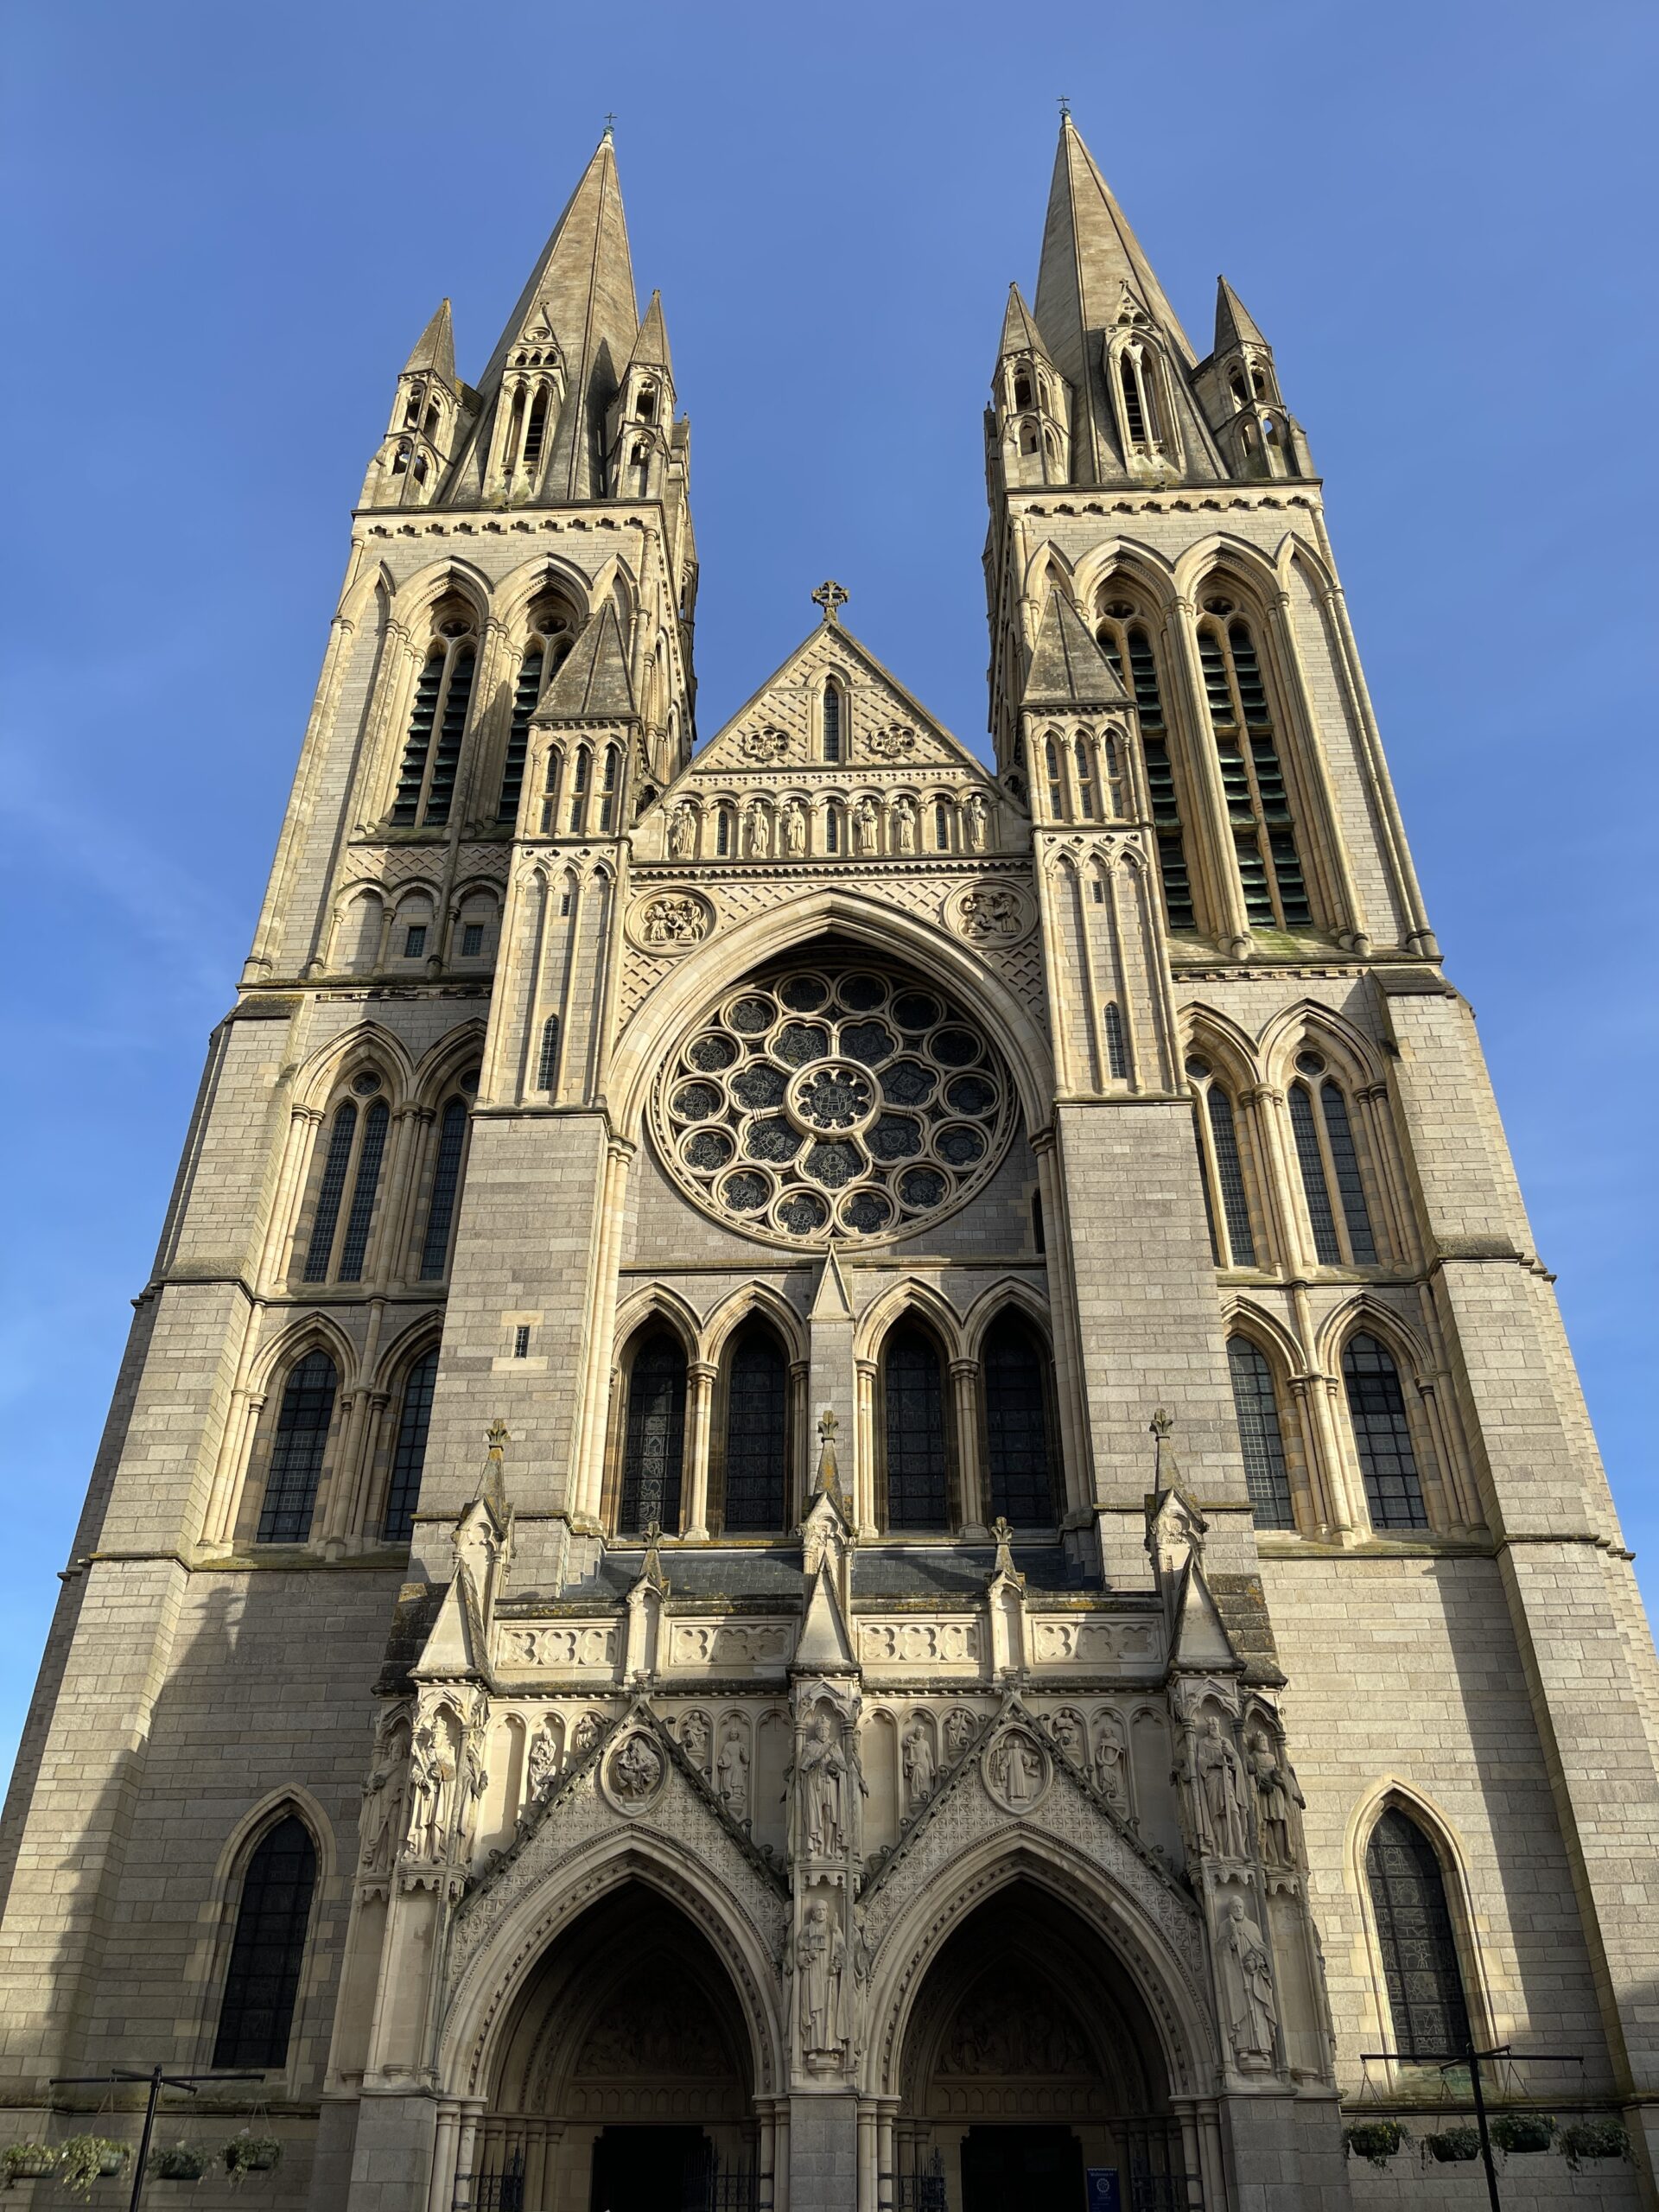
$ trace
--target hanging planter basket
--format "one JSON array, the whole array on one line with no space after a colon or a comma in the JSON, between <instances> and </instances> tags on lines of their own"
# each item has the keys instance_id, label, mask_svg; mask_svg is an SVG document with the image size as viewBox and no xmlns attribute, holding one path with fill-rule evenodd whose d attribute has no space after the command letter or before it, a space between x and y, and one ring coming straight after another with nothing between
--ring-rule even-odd
<instances>
[{"instance_id":1,"label":"hanging planter basket","mask_svg":"<svg viewBox=\"0 0 1659 2212\"><path fill-rule=\"evenodd\" d=\"M1400 2150L1407 2139L1408 2132L1400 2121L1384 2119L1354 2123L1344 2131L1344 2147L1348 2155L1358 2157L1381 2170Z\"/></svg>"},{"instance_id":2,"label":"hanging planter basket","mask_svg":"<svg viewBox=\"0 0 1659 2212\"><path fill-rule=\"evenodd\" d=\"M56 2168L58 2154L53 2147L35 2141L25 2140L8 2145L0 2153L0 2170L8 2186L16 2182L45 2178Z\"/></svg>"},{"instance_id":3,"label":"hanging planter basket","mask_svg":"<svg viewBox=\"0 0 1659 2212\"><path fill-rule=\"evenodd\" d=\"M116 2177L124 2171L131 2155L130 2146L123 2141L88 2133L68 2137L59 2149L58 2177L67 2190L85 2198L99 2180Z\"/></svg>"},{"instance_id":4,"label":"hanging planter basket","mask_svg":"<svg viewBox=\"0 0 1659 2212\"><path fill-rule=\"evenodd\" d=\"M251 2175L273 2171L281 2162L283 2147L278 2139L267 2135L255 2135L245 2131L229 2139L221 2149L224 2164L233 2183Z\"/></svg>"},{"instance_id":5,"label":"hanging planter basket","mask_svg":"<svg viewBox=\"0 0 1659 2212\"><path fill-rule=\"evenodd\" d=\"M1436 2163L1463 2163L1474 2161L1479 2157L1480 2141L1478 2129L1473 2126L1459 2126L1429 2134L1423 2139L1427 2157Z\"/></svg>"},{"instance_id":6,"label":"hanging planter basket","mask_svg":"<svg viewBox=\"0 0 1659 2212\"><path fill-rule=\"evenodd\" d=\"M1497 2115L1490 2124L1489 2132L1492 2142L1508 2155L1533 2154L1548 2151L1556 2132L1554 2118L1548 2114L1509 2113Z\"/></svg>"},{"instance_id":7,"label":"hanging planter basket","mask_svg":"<svg viewBox=\"0 0 1659 2212\"><path fill-rule=\"evenodd\" d=\"M1585 2162L1618 2158L1634 2164L1629 2134L1623 2123L1614 2119L1592 2119L1567 2124L1560 2128L1555 2140L1570 2169L1577 2172Z\"/></svg>"},{"instance_id":8,"label":"hanging planter basket","mask_svg":"<svg viewBox=\"0 0 1659 2212\"><path fill-rule=\"evenodd\" d=\"M181 2143L153 2152L149 2162L149 2171L152 2177L163 2180L192 2183L199 2182L207 2171L212 2156L207 2150L197 2145Z\"/></svg>"}]
</instances>

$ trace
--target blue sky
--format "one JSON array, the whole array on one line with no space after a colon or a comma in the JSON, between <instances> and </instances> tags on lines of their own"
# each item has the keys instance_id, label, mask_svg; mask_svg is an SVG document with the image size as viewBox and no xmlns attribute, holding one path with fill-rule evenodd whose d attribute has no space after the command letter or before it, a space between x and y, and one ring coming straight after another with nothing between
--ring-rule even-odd
<instances>
[{"instance_id":1,"label":"blue sky","mask_svg":"<svg viewBox=\"0 0 1659 2212\"><path fill-rule=\"evenodd\" d=\"M950 4L550 6L123 4L30 0L10 11L0 183L8 318L3 823L10 943L10 1192L0 1377L7 1541L0 1562L0 1764L19 1726L136 1294L144 1284L210 1027L226 1007L253 921L346 555L347 518L403 359L441 295L454 296L461 373L474 375L612 109L639 283L663 287L682 401L692 416L702 729L709 734L810 626L810 588L833 573L853 591L848 620L934 711L972 742L985 730L981 413L1008 280L1033 281L1059 94L1065 94L1202 351L1222 268L1274 345L1286 395L1308 430L1411 836L1452 975L1475 1003L1539 1242L1560 1287L1630 1542L1659 1597L1649 1404L1656 1255L1651 467L1655 353L1648 144L1659 19L1649 5L1398 0L1386 10L1317 0L1065 10Z\"/></svg>"}]
</instances>

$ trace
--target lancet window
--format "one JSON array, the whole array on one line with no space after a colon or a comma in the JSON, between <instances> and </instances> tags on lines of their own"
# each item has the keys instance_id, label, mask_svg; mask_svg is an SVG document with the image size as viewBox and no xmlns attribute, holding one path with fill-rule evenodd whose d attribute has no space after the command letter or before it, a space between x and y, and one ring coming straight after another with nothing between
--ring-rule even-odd
<instances>
[{"instance_id":1,"label":"lancet window","mask_svg":"<svg viewBox=\"0 0 1659 2212\"><path fill-rule=\"evenodd\" d=\"M430 1196L422 1243L420 1275L423 1281L439 1280L448 1272L456 1207L461 1184L470 1121L469 1094L476 1090L477 1077L475 1071L446 1100L439 1113Z\"/></svg>"},{"instance_id":2,"label":"lancet window","mask_svg":"<svg viewBox=\"0 0 1659 2212\"><path fill-rule=\"evenodd\" d=\"M413 1516L417 1503L429 1427L438 1363L438 1347L435 1345L413 1363L404 1382L394 1440L382 1533L386 1542L406 1542L412 1534Z\"/></svg>"},{"instance_id":3,"label":"lancet window","mask_svg":"<svg viewBox=\"0 0 1659 2212\"><path fill-rule=\"evenodd\" d=\"M830 764L839 764L842 760L843 728L843 701L840 685L832 678L824 683L821 705L821 752L823 761Z\"/></svg>"},{"instance_id":4,"label":"lancet window","mask_svg":"<svg viewBox=\"0 0 1659 2212\"><path fill-rule=\"evenodd\" d=\"M894 1530L944 1531L950 1526L950 1463L943 1362L933 1338L918 1325L907 1323L894 1328L885 1343L880 1370L883 1389L887 1525Z\"/></svg>"},{"instance_id":5,"label":"lancet window","mask_svg":"<svg viewBox=\"0 0 1659 2212\"><path fill-rule=\"evenodd\" d=\"M212 2063L216 2067L281 2068L286 2062L317 1872L316 1847L303 1821L291 1813L266 1831L248 1859L243 1880Z\"/></svg>"},{"instance_id":6,"label":"lancet window","mask_svg":"<svg viewBox=\"0 0 1659 2212\"><path fill-rule=\"evenodd\" d=\"M475 672L477 651L474 618L464 603L452 599L439 609L434 623L434 637L416 681L398 781L391 813L391 823L397 827L438 827L448 822L465 734Z\"/></svg>"},{"instance_id":7,"label":"lancet window","mask_svg":"<svg viewBox=\"0 0 1659 2212\"><path fill-rule=\"evenodd\" d=\"M1427 1834L1399 1806L1389 1806L1377 1821L1367 1847L1366 1872L1387 1988L1395 2049L1403 2057L1440 2058L1472 2048L1468 2006L1440 1862Z\"/></svg>"},{"instance_id":8,"label":"lancet window","mask_svg":"<svg viewBox=\"0 0 1659 2212\"><path fill-rule=\"evenodd\" d=\"M1012 1525L1051 1525L1056 1518L1052 1417L1048 1358L1028 1325L1014 1314L1000 1315L987 1332L982 1354L986 1442L986 1471L991 1516L1004 1515Z\"/></svg>"},{"instance_id":9,"label":"lancet window","mask_svg":"<svg viewBox=\"0 0 1659 2212\"><path fill-rule=\"evenodd\" d=\"M334 1363L320 1348L306 1353L288 1372L278 1407L256 1539L259 1542L303 1542L308 1538L334 1409L338 1382Z\"/></svg>"},{"instance_id":10,"label":"lancet window","mask_svg":"<svg viewBox=\"0 0 1659 2212\"><path fill-rule=\"evenodd\" d=\"M1351 1338L1344 1351L1342 1368L1351 1426L1371 1523L1379 1531L1427 1529L1428 1523L1409 1421L1397 1367L1390 1353L1375 1336L1363 1332Z\"/></svg>"},{"instance_id":11,"label":"lancet window","mask_svg":"<svg viewBox=\"0 0 1659 2212\"><path fill-rule=\"evenodd\" d=\"M736 1340L726 1372L722 1524L727 1532L742 1533L781 1530L789 1518L788 1408L788 1367L783 1351L770 1328L753 1323Z\"/></svg>"},{"instance_id":12,"label":"lancet window","mask_svg":"<svg viewBox=\"0 0 1659 2212\"><path fill-rule=\"evenodd\" d=\"M623 1531L640 1533L655 1522L671 1534L679 1529L684 1451L684 1418L687 1362L680 1344L667 1329L658 1328L639 1339L628 1370L618 1527Z\"/></svg>"},{"instance_id":13,"label":"lancet window","mask_svg":"<svg viewBox=\"0 0 1659 2212\"><path fill-rule=\"evenodd\" d=\"M1249 1268L1259 1264L1245 1170L1245 1153L1233 1100L1207 1059L1195 1055L1185 1062L1185 1071L1194 1087L1198 1122L1198 1149L1217 1265Z\"/></svg>"},{"instance_id":14,"label":"lancet window","mask_svg":"<svg viewBox=\"0 0 1659 2212\"><path fill-rule=\"evenodd\" d=\"M1139 714L1166 919L1172 930L1195 927L1195 910L1185 848L1179 791L1172 760L1159 672L1147 624L1130 601L1113 598L1101 606L1096 637L1114 671L1133 694Z\"/></svg>"},{"instance_id":15,"label":"lancet window","mask_svg":"<svg viewBox=\"0 0 1659 2212\"><path fill-rule=\"evenodd\" d=\"M1235 1335L1229 1338L1227 1348L1235 1411L1254 1520L1259 1528L1287 1529L1294 1528L1287 1468L1273 1372L1264 1352L1249 1338Z\"/></svg>"},{"instance_id":16,"label":"lancet window","mask_svg":"<svg viewBox=\"0 0 1659 2212\"><path fill-rule=\"evenodd\" d=\"M302 1273L306 1282L357 1281L362 1277L376 1211L391 1116L378 1074L367 1069L353 1079L353 1093L336 1106L328 1128Z\"/></svg>"},{"instance_id":17,"label":"lancet window","mask_svg":"<svg viewBox=\"0 0 1659 2212\"><path fill-rule=\"evenodd\" d=\"M1280 753L1274 720L1255 643L1248 621L1234 612L1231 600L1209 598L1198 634L1199 660L1247 917L1254 929L1310 927L1313 918Z\"/></svg>"},{"instance_id":18,"label":"lancet window","mask_svg":"<svg viewBox=\"0 0 1659 2212\"><path fill-rule=\"evenodd\" d=\"M1296 1058L1297 1077L1288 1088L1288 1106L1301 1183L1316 1255L1322 1265L1367 1267L1376 1263L1379 1257L1357 1153L1349 1101L1319 1053L1307 1050Z\"/></svg>"},{"instance_id":19,"label":"lancet window","mask_svg":"<svg viewBox=\"0 0 1659 2212\"><path fill-rule=\"evenodd\" d=\"M515 683L496 815L498 823L508 823L517 820L528 749L529 727L544 685L568 656L572 642L572 620L567 611L557 603L542 605L532 612L531 631Z\"/></svg>"},{"instance_id":20,"label":"lancet window","mask_svg":"<svg viewBox=\"0 0 1659 2212\"><path fill-rule=\"evenodd\" d=\"M1127 442L1132 449L1147 453L1161 449L1164 436L1155 372L1149 353L1138 344L1123 346L1117 358L1117 378L1121 400L1122 424Z\"/></svg>"}]
</instances>

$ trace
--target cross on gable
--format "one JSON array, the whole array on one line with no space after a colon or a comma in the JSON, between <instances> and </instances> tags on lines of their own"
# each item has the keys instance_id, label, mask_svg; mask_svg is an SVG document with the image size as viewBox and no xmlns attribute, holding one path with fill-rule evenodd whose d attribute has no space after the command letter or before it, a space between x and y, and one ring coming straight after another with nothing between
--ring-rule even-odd
<instances>
[{"instance_id":1,"label":"cross on gable","mask_svg":"<svg viewBox=\"0 0 1659 2212\"><path fill-rule=\"evenodd\" d=\"M823 620L827 624L837 624L839 608L847 602L850 594L834 580L827 580L810 594L812 601L823 609Z\"/></svg>"}]
</instances>

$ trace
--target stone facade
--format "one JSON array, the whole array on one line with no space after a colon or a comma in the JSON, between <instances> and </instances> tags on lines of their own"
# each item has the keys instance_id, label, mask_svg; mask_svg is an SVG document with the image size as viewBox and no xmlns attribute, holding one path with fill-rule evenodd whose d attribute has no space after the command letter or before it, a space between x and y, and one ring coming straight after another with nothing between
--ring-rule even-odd
<instances>
[{"instance_id":1,"label":"stone facade","mask_svg":"<svg viewBox=\"0 0 1659 2212\"><path fill-rule=\"evenodd\" d=\"M1034 309L1011 295L986 423L993 768L980 764L857 641L830 585L806 641L695 752L689 451L659 302L639 320L609 138L597 150L476 388L456 377L447 302L410 357L353 524L351 558L254 950L219 1032L73 1553L0 1840L0 2065L13 2137L67 2131L99 2094L48 2082L126 2064L260 2071L163 2117L164 2140L270 2130L285 2156L261 2188L296 2212L505 2212L741 2202L784 2212L1081 2205L1084 2167L1116 2172L1123 2202L1230 2212L1481 2197L1478 2164L1345 2157L1343 2129L1397 2115L1418 2139L1467 2117L1468 2079L1439 2071L1437 2035L1535 2056L1484 2069L1504 2115L1623 2125L1630 2159L1513 2155L1504 2202L1653 2203L1659 2058L1659 1669L1474 1035L1423 914L1325 531L1319 482L1263 337L1224 283L1212 353L1199 361L1070 121L1063 125Z\"/></svg>"}]
</instances>

